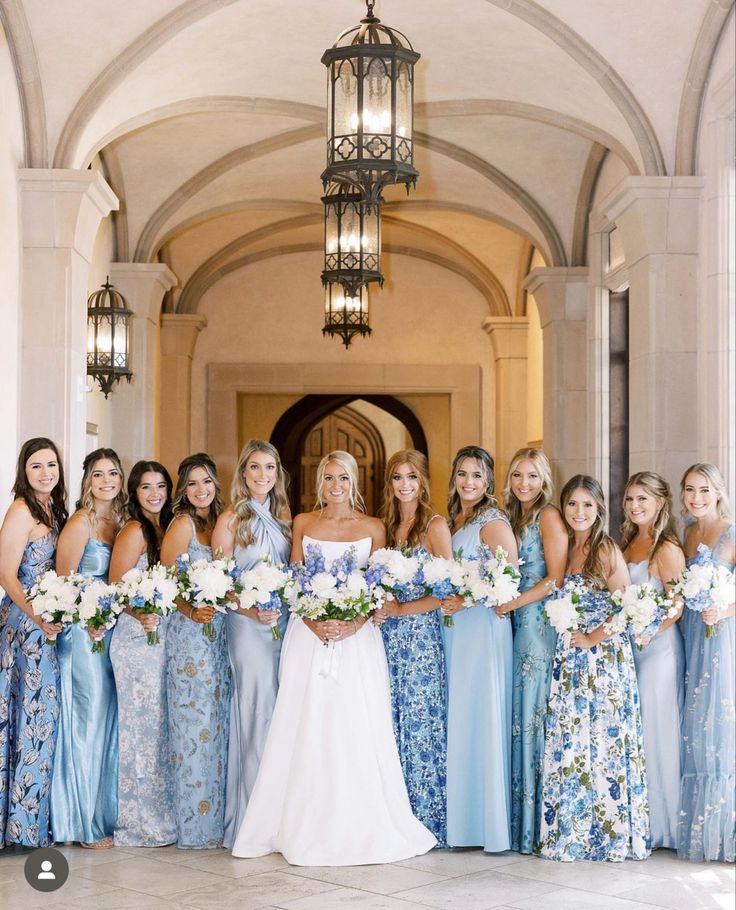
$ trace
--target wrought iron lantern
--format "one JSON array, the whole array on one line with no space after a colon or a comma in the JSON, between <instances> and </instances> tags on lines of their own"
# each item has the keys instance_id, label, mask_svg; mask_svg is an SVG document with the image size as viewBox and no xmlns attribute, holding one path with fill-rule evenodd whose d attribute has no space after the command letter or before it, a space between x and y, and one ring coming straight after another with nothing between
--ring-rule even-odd
<instances>
[{"instance_id":1,"label":"wrought iron lantern","mask_svg":"<svg viewBox=\"0 0 736 910\"><path fill-rule=\"evenodd\" d=\"M340 337L344 345L347 349L356 335L370 335L372 331L369 324L368 315L368 291L365 285L359 287L354 295L348 294L341 284L331 282L326 285L325 292L325 321L322 334Z\"/></svg>"},{"instance_id":2,"label":"wrought iron lantern","mask_svg":"<svg viewBox=\"0 0 736 910\"><path fill-rule=\"evenodd\" d=\"M378 282L382 287L383 279L380 268L381 232L380 205L368 206L358 191L338 184L333 184L327 194L322 199L325 215L325 248L322 281L325 286L332 282L340 282L348 296L355 297L360 287L370 282Z\"/></svg>"},{"instance_id":3,"label":"wrought iron lantern","mask_svg":"<svg viewBox=\"0 0 736 910\"><path fill-rule=\"evenodd\" d=\"M373 14L374 0L366 0L367 13L358 26L345 30L321 58L328 71L328 111L327 166L321 177L325 187L332 182L347 184L359 190L369 206L379 203L384 186L396 183L404 184L407 189L416 184L418 173L413 164L413 113L414 65L420 56L403 34L382 24Z\"/></svg>"},{"instance_id":4,"label":"wrought iron lantern","mask_svg":"<svg viewBox=\"0 0 736 910\"><path fill-rule=\"evenodd\" d=\"M129 319L132 314L122 294L110 284L108 276L100 289L89 296L87 319L88 334L87 353L87 374L97 380L106 398L110 395L114 383L125 377L129 383L133 375L129 367Z\"/></svg>"}]
</instances>

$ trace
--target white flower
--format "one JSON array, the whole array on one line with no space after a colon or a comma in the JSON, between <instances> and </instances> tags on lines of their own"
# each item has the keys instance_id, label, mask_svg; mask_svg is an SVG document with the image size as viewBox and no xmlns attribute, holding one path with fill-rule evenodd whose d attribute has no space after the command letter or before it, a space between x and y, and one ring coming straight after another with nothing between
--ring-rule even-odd
<instances>
[{"instance_id":1,"label":"white flower","mask_svg":"<svg viewBox=\"0 0 736 910\"><path fill-rule=\"evenodd\" d=\"M316 597L324 599L330 599L333 594L336 590L337 584L337 579L329 573L323 572L314 574L308 583L312 593Z\"/></svg>"}]
</instances>

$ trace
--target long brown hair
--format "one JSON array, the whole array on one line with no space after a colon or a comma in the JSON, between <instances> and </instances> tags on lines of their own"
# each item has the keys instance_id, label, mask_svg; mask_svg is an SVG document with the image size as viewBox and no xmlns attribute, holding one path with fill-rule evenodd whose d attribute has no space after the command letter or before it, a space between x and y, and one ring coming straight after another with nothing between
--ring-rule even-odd
<instances>
[{"instance_id":1,"label":"long brown hair","mask_svg":"<svg viewBox=\"0 0 736 910\"><path fill-rule=\"evenodd\" d=\"M223 503L220 484L216 472L216 466L212 458L207 453L196 453L186 457L179 465L177 482L172 505L174 516L186 514L190 516L196 529L201 532L209 528L213 528L219 516L223 510ZM213 481L215 489L215 497L210 505L207 517L203 518L197 515L196 507L189 501L187 494L187 487L191 472L197 468L203 468Z\"/></svg>"},{"instance_id":2,"label":"long brown hair","mask_svg":"<svg viewBox=\"0 0 736 910\"><path fill-rule=\"evenodd\" d=\"M450 475L448 491L448 512L450 527L454 527L456 520L462 511L462 504L456 488L455 477L460 464L467 458L477 461L484 476L486 487L483 497L473 508L469 521L473 520L481 513L491 507L497 507L497 501L494 494L495 488L494 459L484 447L470 445L462 448L456 454L452 464Z\"/></svg>"},{"instance_id":3,"label":"long brown hair","mask_svg":"<svg viewBox=\"0 0 736 910\"><path fill-rule=\"evenodd\" d=\"M430 499L428 465L426 456L412 449L398 451L391 456L386 466L380 516L386 527L387 533L387 545L392 548L398 544L395 535L401 519L400 504L393 491L392 476L401 465L406 464L413 468L419 480L419 489L416 513L405 542L406 547L414 547L420 545L427 525L434 513Z\"/></svg>"},{"instance_id":4,"label":"long brown hair","mask_svg":"<svg viewBox=\"0 0 736 910\"><path fill-rule=\"evenodd\" d=\"M257 439L250 439L241 450L230 490L232 508L234 515L235 539L244 548L249 546L256 540L253 529L256 513L251 503L252 495L247 486L244 475L248 463L255 452L263 452L274 459L277 470L277 477L274 486L270 492L268 501L269 509L279 525L287 540L291 540L290 512L287 494L288 475L282 465L278 451L271 443Z\"/></svg>"},{"instance_id":5,"label":"long brown hair","mask_svg":"<svg viewBox=\"0 0 736 910\"><path fill-rule=\"evenodd\" d=\"M565 513L565 508L574 491L578 489L584 490L591 495L596 504L597 514L587 542L587 553L581 572L589 581L602 588L606 587L607 577L604 573L602 556L615 550L615 543L605 530L607 511L604 495L600 483L594 478L588 475L578 474L568 480L560 494L560 507L568 534L568 559L574 545L574 532L568 523Z\"/></svg>"},{"instance_id":6,"label":"long brown hair","mask_svg":"<svg viewBox=\"0 0 736 910\"><path fill-rule=\"evenodd\" d=\"M21 448L18 459L15 481L12 490L15 499L22 499L27 506L34 520L44 526L49 527L49 515L37 498L36 494L28 480L26 467L32 456L45 448L54 452L58 466L58 481L51 492L49 500L52 524L60 531L68 518L67 497L63 465L57 445L47 437L35 437L26 441Z\"/></svg>"},{"instance_id":7,"label":"long brown hair","mask_svg":"<svg viewBox=\"0 0 736 910\"><path fill-rule=\"evenodd\" d=\"M627 493L632 486L639 486L643 489L658 502L658 509L652 528L652 545L647 555L648 561L652 563L662 543L669 542L681 549L681 543L677 534L673 512L673 506L671 490L667 481L657 473L648 471L634 473L628 480L623 494L624 520L621 526L621 549L625 551L637 535L638 529L637 525L626 516L626 507L625 502Z\"/></svg>"},{"instance_id":8,"label":"long brown hair","mask_svg":"<svg viewBox=\"0 0 736 910\"><path fill-rule=\"evenodd\" d=\"M110 448L98 448L84 458L80 497L75 506L76 510L83 509L89 514L92 527L95 527L97 520L94 497L92 493L92 476L98 462L108 460L112 462L119 473L120 479L120 489L112 504L112 512L117 528L121 527L123 520L128 498L125 486L124 472L119 458L116 452Z\"/></svg>"},{"instance_id":9,"label":"long brown hair","mask_svg":"<svg viewBox=\"0 0 736 910\"><path fill-rule=\"evenodd\" d=\"M540 448L526 447L515 452L508 469L503 494L506 510L516 537L519 542L524 528L535 523L541 511L552 501L553 491L553 485L551 468L547 456ZM511 486L511 478L520 463L525 460L532 461L542 481L541 487L538 495L525 515L522 509L522 505L514 493Z\"/></svg>"},{"instance_id":10,"label":"long brown hair","mask_svg":"<svg viewBox=\"0 0 736 910\"><path fill-rule=\"evenodd\" d=\"M160 534L167 527L173 516L171 504L173 484L169 472L161 463L151 460L142 460L135 463L129 476L127 485L128 493L128 504L127 509L130 519L139 522L145 540L148 565L152 566L159 561L161 539ZM160 512L160 530L156 527L146 515L137 496L137 491L145 473L155 473L162 476L166 485L166 500Z\"/></svg>"}]
</instances>

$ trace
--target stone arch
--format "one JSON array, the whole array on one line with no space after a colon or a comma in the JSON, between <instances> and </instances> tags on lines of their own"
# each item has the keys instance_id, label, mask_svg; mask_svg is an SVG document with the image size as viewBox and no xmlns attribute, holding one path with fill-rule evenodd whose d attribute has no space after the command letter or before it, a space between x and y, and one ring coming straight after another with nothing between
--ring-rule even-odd
<instances>
[{"instance_id":1,"label":"stone arch","mask_svg":"<svg viewBox=\"0 0 736 910\"><path fill-rule=\"evenodd\" d=\"M683 88L678 116L675 158L675 176L693 176L695 172L697 140L706 85L712 62L721 37L734 6L734 0L714 0L708 7L700 28L691 57Z\"/></svg>"},{"instance_id":2,"label":"stone arch","mask_svg":"<svg viewBox=\"0 0 736 910\"><path fill-rule=\"evenodd\" d=\"M29 26L20 0L0 0L0 21L8 41L9 49L15 72L23 123L25 167L42 168L47 166L48 158L45 107L40 73L36 54Z\"/></svg>"},{"instance_id":3,"label":"stone arch","mask_svg":"<svg viewBox=\"0 0 736 910\"><path fill-rule=\"evenodd\" d=\"M601 168L609 151L595 142L591 147L581 180L576 206L571 256L571 267L583 266L587 265L587 249L589 214L593 205L594 195Z\"/></svg>"}]
</instances>

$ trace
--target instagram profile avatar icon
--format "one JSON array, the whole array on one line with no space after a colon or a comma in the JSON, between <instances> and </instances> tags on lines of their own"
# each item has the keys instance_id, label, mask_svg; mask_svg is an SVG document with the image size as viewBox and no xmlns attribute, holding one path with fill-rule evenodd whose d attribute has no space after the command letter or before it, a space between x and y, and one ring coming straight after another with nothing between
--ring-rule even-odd
<instances>
[{"instance_id":1,"label":"instagram profile avatar icon","mask_svg":"<svg viewBox=\"0 0 736 910\"><path fill-rule=\"evenodd\" d=\"M68 878L69 870L68 863L63 853L53 848L42 848L33 851L28 857L25 863L24 870L25 877L29 885L36 890L42 892L49 892L54 891L62 887Z\"/></svg>"}]
</instances>

